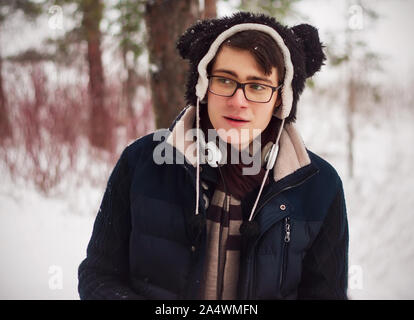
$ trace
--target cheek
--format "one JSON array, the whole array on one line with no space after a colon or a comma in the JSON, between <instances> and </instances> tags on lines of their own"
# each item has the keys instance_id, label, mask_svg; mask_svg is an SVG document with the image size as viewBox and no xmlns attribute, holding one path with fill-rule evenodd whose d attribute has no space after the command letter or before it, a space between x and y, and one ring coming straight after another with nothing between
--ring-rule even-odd
<instances>
[{"instance_id":1,"label":"cheek","mask_svg":"<svg viewBox=\"0 0 414 320\"><path fill-rule=\"evenodd\" d=\"M256 125L256 127L262 129L260 130L264 130L266 128L270 121L272 117L273 113L273 104L274 103L270 104L262 107L265 107L261 109L257 109L255 113Z\"/></svg>"},{"instance_id":2,"label":"cheek","mask_svg":"<svg viewBox=\"0 0 414 320\"><path fill-rule=\"evenodd\" d=\"M210 117L212 117L217 116L219 112L223 110L223 99L220 99L222 98L212 94L210 94L209 93L207 102L208 110Z\"/></svg>"},{"instance_id":3,"label":"cheek","mask_svg":"<svg viewBox=\"0 0 414 320\"><path fill-rule=\"evenodd\" d=\"M220 97L209 92L208 91L207 99L208 107L212 109L218 108L218 107L220 104Z\"/></svg>"},{"instance_id":4,"label":"cheek","mask_svg":"<svg viewBox=\"0 0 414 320\"><path fill-rule=\"evenodd\" d=\"M209 113L210 114L211 114L213 109L216 104L215 105L214 97L209 93L208 92L207 99L207 105Z\"/></svg>"},{"instance_id":5,"label":"cheek","mask_svg":"<svg viewBox=\"0 0 414 320\"><path fill-rule=\"evenodd\" d=\"M208 97L207 107L209 119L215 128L217 124L218 110L218 106L215 96L213 96L209 94Z\"/></svg>"}]
</instances>

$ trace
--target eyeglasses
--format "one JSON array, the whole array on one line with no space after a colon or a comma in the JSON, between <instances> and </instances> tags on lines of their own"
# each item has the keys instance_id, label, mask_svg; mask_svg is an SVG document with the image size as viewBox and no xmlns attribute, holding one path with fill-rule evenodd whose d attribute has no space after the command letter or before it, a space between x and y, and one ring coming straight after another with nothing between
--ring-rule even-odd
<instances>
[{"instance_id":1,"label":"eyeglasses","mask_svg":"<svg viewBox=\"0 0 414 320\"><path fill-rule=\"evenodd\" d=\"M225 77L211 75L213 76L208 76L209 81L209 85L208 90L212 93L216 95L226 97L230 97L234 95L236 91L240 88L242 89L245 97L248 101L260 103L266 103L270 101L272 97L274 92L283 86L283 84L276 87L259 83L240 83L232 79L229 79Z\"/></svg>"}]
</instances>

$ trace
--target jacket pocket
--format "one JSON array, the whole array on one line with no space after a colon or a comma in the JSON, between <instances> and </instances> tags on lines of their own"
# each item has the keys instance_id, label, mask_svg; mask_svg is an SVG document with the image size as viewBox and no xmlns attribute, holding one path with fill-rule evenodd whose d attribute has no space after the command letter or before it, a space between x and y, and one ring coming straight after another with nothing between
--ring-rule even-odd
<instances>
[{"instance_id":1,"label":"jacket pocket","mask_svg":"<svg viewBox=\"0 0 414 320\"><path fill-rule=\"evenodd\" d=\"M282 225L283 230L282 231L282 241L281 260L279 284L280 292L282 294L283 285L285 278L287 270L288 258L288 249L290 241L291 235L291 225L289 216L284 218L284 222Z\"/></svg>"}]
</instances>

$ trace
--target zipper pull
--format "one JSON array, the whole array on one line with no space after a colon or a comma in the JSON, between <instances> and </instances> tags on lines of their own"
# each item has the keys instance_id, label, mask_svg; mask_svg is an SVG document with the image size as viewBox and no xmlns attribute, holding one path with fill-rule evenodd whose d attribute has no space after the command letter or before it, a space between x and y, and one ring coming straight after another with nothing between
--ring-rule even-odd
<instances>
[{"instance_id":1,"label":"zipper pull","mask_svg":"<svg viewBox=\"0 0 414 320\"><path fill-rule=\"evenodd\" d=\"M290 227L291 227L289 222L290 218L288 217L286 217L285 220L285 237L284 239L285 243L291 242L290 241L290 234L291 232Z\"/></svg>"}]
</instances>

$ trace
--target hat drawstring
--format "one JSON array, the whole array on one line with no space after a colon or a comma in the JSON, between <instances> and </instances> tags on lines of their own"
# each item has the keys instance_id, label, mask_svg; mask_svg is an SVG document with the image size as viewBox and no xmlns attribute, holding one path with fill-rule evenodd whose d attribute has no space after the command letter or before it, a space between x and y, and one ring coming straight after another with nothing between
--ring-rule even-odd
<instances>
[{"instance_id":1,"label":"hat drawstring","mask_svg":"<svg viewBox=\"0 0 414 320\"><path fill-rule=\"evenodd\" d=\"M202 233L205 229L206 223L204 217L200 214L199 209L199 198L200 194L199 190L200 182L200 146L199 123L199 99L197 99L196 112L196 125L197 133L196 131L197 142L196 153L197 151L196 168L196 201L195 214L191 215L189 222L190 226L190 230L194 243L198 243L199 240Z\"/></svg>"},{"instance_id":2,"label":"hat drawstring","mask_svg":"<svg viewBox=\"0 0 414 320\"><path fill-rule=\"evenodd\" d=\"M280 138L284 123L284 118L282 121L275 143L270 150L266 165L266 171L264 177L262 181L261 186L252 209L248 220L243 222L240 227L240 233L247 238L255 238L259 233L259 226L257 221L253 221L253 216L257 206L259 200L262 193L265 182L268 176L269 172L274 166L276 159L278 151L278 147Z\"/></svg>"},{"instance_id":3,"label":"hat drawstring","mask_svg":"<svg viewBox=\"0 0 414 320\"><path fill-rule=\"evenodd\" d=\"M264 185L269 173L270 169L272 169L274 166L276 159L278 147L278 145L285 119L283 119L276 140L275 144L272 147L270 151L268 159L266 165L266 171L259 191L255 202L252 208L248 221L251 221L253 217L253 214L257 206L258 202L259 199L263 190Z\"/></svg>"}]
</instances>

